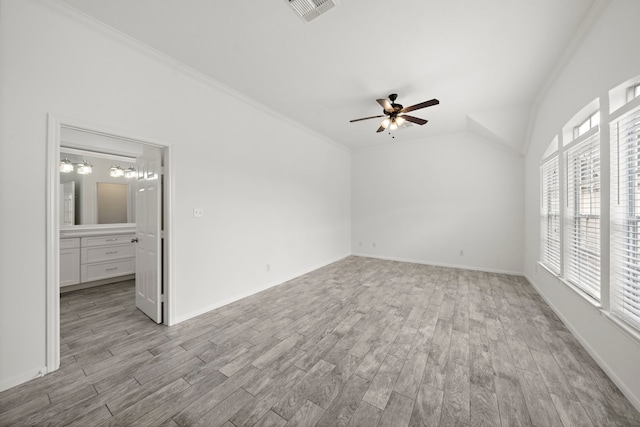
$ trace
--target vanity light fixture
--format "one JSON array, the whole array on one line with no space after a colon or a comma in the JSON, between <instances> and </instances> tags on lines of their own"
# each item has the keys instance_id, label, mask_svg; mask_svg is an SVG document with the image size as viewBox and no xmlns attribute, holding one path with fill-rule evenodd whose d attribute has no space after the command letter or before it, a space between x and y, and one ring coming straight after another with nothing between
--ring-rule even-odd
<instances>
[{"instance_id":1,"label":"vanity light fixture","mask_svg":"<svg viewBox=\"0 0 640 427\"><path fill-rule=\"evenodd\" d=\"M84 160L83 162L78 164L77 167L78 165L77 173L80 174L91 174L92 172L92 167L93 165Z\"/></svg>"},{"instance_id":2,"label":"vanity light fixture","mask_svg":"<svg viewBox=\"0 0 640 427\"><path fill-rule=\"evenodd\" d=\"M124 177L128 179L135 178L137 174L135 168L131 167L128 167L124 172Z\"/></svg>"},{"instance_id":3,"label":"vanity light fixture","mask_svg":"<svg viewBox=\"0 0 640 427\"><path fill-rule=\"evenodd\" d=\"M113 177L122 177L126 174L125 173L121 166L117 164L118 165L111 166L110 171L110 176Z\"/></svg>"},{"instance_id":4,"label":"vanity light fixture","mask_svg":"<svg viewBox=\"0 0 640 427\"><path fill-rule=\"evenodd\" d=\"M73 172L74 168L72 163L68 158L64 158L64 159L60 161L60 165L59 166L60 172L67 173Z\"/></svg>"}]
</instances>

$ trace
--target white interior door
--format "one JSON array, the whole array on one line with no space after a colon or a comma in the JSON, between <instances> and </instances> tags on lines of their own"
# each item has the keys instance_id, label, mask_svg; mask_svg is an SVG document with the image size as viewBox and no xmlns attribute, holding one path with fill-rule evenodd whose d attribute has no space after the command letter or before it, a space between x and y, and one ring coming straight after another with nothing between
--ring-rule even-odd
<instances>
[{"instance_id":1,"label":"white interior door","mask_svg":"<svg viewBox=\"0 0 640 427\"><path fill-rule=\"evenodd\" d=\"M161 181L161 148L144 145L143 155L138 157L137 164L138 170L136 194L136 275L136 306L158 324L162 321L161 286Z\"/></svg>"}]
</instances>

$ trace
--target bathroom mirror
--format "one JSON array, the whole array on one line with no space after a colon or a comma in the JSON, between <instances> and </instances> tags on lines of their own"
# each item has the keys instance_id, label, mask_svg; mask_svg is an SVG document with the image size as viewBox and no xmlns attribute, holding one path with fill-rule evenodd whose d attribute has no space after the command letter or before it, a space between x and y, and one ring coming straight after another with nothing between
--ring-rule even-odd
<instances>
[{"instance_id":1,"label":"bathroom mirror","mask_svg":"<svg viewBox=\"0 0 640 427\"><path fill-rule=\"evenodd\" d=\"M133 187L136 180L136 162L135 158L102 153L65 147L60 148L60 223L62 227L70 227L78 225L109 224L135 223L135 208Z\"/></svg>"}]
</instances>

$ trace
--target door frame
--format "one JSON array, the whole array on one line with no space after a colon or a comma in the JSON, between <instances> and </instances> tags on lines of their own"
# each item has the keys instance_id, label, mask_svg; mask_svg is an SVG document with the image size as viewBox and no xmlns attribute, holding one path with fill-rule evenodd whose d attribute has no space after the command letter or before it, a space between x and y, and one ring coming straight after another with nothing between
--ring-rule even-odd
<instances>
[{"instance_id":1,"label":"door frame","mask_svg":"<svg viewBox=\"0 0 640 427\"><path fill-rule=\"evenodd\" d=\"M46 327L45 331L46 345L46 373L57 370L60 366L60 267L59 263L60 237L59 210L59 167L61 128L66 127L104 136L112 137L157 147L163 149L164 199L163 208L164 214L163 251L164 313L163 324L170 326L175 323L175 311L173 305L175 292L174 288L173 265L174 256L173 249L173 177L171 163L171 145L154 139L130 136L125 132L92 123L49 113L47 117L46 226Z\"/></svg>"}]
</instances>

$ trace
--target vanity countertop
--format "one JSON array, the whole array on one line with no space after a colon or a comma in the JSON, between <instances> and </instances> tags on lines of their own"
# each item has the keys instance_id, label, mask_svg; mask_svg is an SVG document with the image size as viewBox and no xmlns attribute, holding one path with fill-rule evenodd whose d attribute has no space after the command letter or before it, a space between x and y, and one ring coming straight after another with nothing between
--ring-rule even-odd
<instances>
[{"instance_id":1,"label":"vanity countertop","mask_svg":"<svg viewBox=\"0 0 640 427\"><path fill-rule=\"evenodd\" d=\"M130 224L106 225L88 225L68 227L62 227L60 230L60 238L88 237L95 236L127 234L135 233L136 227L135 222Z\"/></svg>"}]
</instances>

